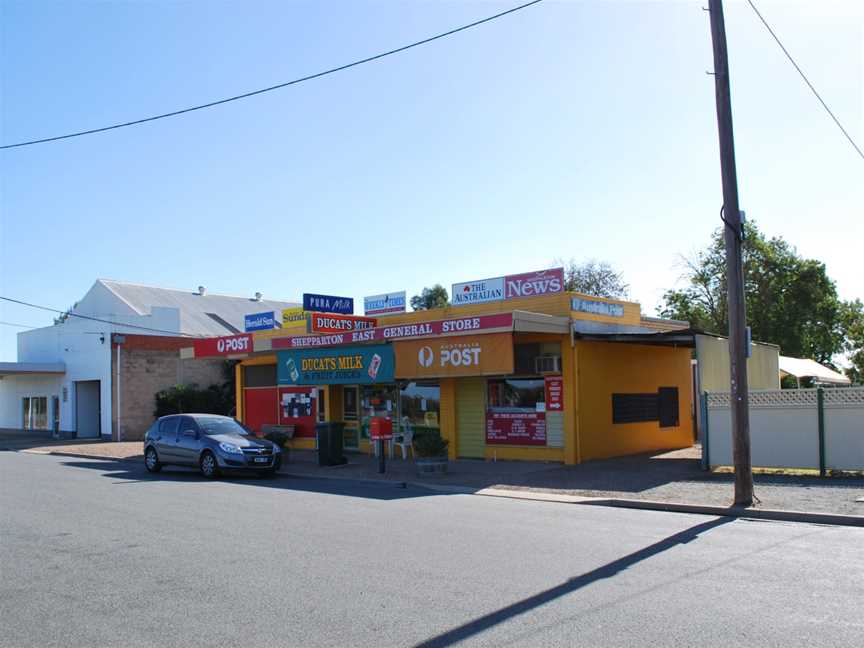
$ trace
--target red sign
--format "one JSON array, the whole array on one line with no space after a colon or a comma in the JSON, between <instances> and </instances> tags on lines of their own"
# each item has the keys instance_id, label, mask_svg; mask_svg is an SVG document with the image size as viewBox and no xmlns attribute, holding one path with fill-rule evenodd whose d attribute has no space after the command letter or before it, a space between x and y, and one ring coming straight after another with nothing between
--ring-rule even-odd
<instances>
[{"instance_id":1,"label":"red sign","mask_svg":"<svg viewBox=\"0 0 864 648\"><path fill-rule=\"evenodd\" d=\"M563 292L564 288L564 268L556 268L547 270L508 276L504 277L505 291L504 298L509 299L532 296L551 294Z\"/></svg>"},{"instance_id":2,"label":"red sign","mask_svg":"<svg viewBox=\"0 0 864 648\"><path fill-rule=\"evenodd\" d=\"M545 414L540 412L496 412L488 411L486 415L486 444L515 445L546 445L546 427Z\"/></svg>"},{"instance_id":3,"label":"red sign","mask_svg":"<svg viewBox=\"0 0 864 648\"><path fill-rule=\"evenodd\" d=\"M547 412L563 412L563 378L560 376L545 376L545 407Z\"/></svg>"},{"instance_id":4,"label":"red sign","mask_svg":"<svg viewBox=\"0 0 864 648\"><path fill-rule=\"evenodd\" d=\"M193 341L194 351L196 358L211 356L223 356L249 353L253 351L253 336L250 334L239 334L241 335L228 336L213 338L197 339Z\"/></svg>"},{"instance_id":5,"label":"red sign","mask_svg":"<svg viewBox=\"0 0 864 648\"><path fill-rule=\"evenodd\" d=\"M512 330L513 320L512 313L497 314L463 317L422 323L393 325L343 333L315 336L297 336L272 339L272 348L306 348L322 346L335 346L365 342L385 341L397 339L431 337L441 335L461 335L494 329Z\"/></svg>"},{"instance_id":6,"label":"red sign","mask_svg":"<svg viewBox=\"0 0 864 648\"><path fill-rule=\"evenodd\" d=\"M375 327L377 323L376 318L348 315L344 315L327 313L313 312L310 319L310 332L325 333L337 333L347 331L369 330Z\"/></svg>"}]
</instances>

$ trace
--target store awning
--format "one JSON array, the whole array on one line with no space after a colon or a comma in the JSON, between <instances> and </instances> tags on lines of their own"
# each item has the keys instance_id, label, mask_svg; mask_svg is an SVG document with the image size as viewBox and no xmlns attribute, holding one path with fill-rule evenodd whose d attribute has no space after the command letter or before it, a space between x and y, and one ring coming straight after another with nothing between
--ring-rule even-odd
<instances>
[{"instance_id":1,"label":"store awning","mask_svg":"<svg viewBox=\"0 0 864 648\"><path fill-rule=\"evenodd\" d=\"M812 378L815 382L828 384L845 385L851 385L851 380L845 376L826 367L811 359L803 359L783 356L779 356L779 368L781 376L792 376L798 379L805 378Z\"/></svg>"},{"instance_id":2,"label":"store awning","mask_svg":"<svg viewBox=\"0 0 864 648\"><path fill-rule=\"evenodd\" d=\"M513 312L513 331L518 332L545 333L560 334L565 335L569 333L570 318L565 316L556 316L539 313L518 310Z\"/></svg>"},{"instance_id":3,"label":"store awning","mask_svg":"<svg viewBox=\"0 0 864 648\"><path fill-rule=\"evenodd\" d=\"M66 371L65 363L35 363L13 362L0 362L0 376L35 375L64 375Z\"/></svg>"},{"instance_id":4,"label":"store awning","mask_svg":"<svg viewBox=\"0 0 864 648\"><path fill-rule=\"evenodd\" d=\"M691 329L660 331L647 327L631 325L623 325L592 321L577 320L572 322L572 327L574 339L589 341L596 341L682 347L695 347L695 331Z\"/></svg>"}]
</instances>

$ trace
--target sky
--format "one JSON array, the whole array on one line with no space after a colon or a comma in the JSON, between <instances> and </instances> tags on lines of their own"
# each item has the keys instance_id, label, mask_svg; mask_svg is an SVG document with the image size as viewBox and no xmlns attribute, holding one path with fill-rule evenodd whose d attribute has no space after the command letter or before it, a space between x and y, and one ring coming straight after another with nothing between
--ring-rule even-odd
<instances>
[{"instance_id":1,"label":"sky","mask_svg":"<svg viewBox=\"0 0 864 648\"><path fill-rule=\"evenodd\" d=\"M603 259L622 271L644 313L653 316L665 290L681 284L681 258L706 245L719 220L721 193L709 19L700 2L545 1L524 11L392 57L250 99L144 125L53 143L0 151L0 295L62 309L71 306L99 277L192 290L203 284L212 292L299 301L302 292L363 296L457 282L552 267L556 259ZM132 120L268 86L407 44L520 4L496 1L184 2L0 2L0 143L6 144ZM725 2L740 204L766 234L784 236L802 255L823 260L843 299L863 298L859 256L864 235L864 162L843 137L746 3ZM754 1L853 138L864 148L864 4L855 0L798 2ZM53 314L0 302L0 321L33 326L51 325ZM15 361L17 327L0 324L0 361Z\"/></svg>"}]
</instances>

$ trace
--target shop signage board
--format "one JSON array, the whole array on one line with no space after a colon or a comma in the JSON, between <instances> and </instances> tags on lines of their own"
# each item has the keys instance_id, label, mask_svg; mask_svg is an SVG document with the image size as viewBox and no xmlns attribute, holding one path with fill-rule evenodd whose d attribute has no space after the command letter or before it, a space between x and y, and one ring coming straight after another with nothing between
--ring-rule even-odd
<instances>
[{"instance_id":1,"label":"shop signage board","mask_svg":"<svg viewBox=\"0 0 864 648\"><path fill-rule=\"evenodd\" d=\"M196 358L212 356L224 356L249 353L253 351L253 338L251 334L242 334L238 335L228 336L212 338L197 339L193 341L194 353Z\"/></svg>"},{"instance_id":2,"label":"shop signage board","mask_svg":"<svg viewBox=\"0 0 864 648\"><path fill-rule=\"evenodd\" d=\"M563 292L564 288L564 268L555 268L541 271L508 276L504 278L505 290L505 299L552 294Z\"/></svg>"},{"instance_id":3,"label":"shop signage board","mask_svg":"<svg viewBox=\"0 0 864 648\"><path fill-rule=\"evenodd\" d=\"M486 443L504 445L536 445L545 446L547 442L545 414L541 412L501 412L487 411L486 418Z\"/></svg>"},{"instance_id":4,"label":"shop signage board","mask_svg":"<svg viewBox=\"0 0 864 648\"><path fill-rule=\"evenodd\" d=\"M273 329L277 327L276 317L274 311L257 313L244 315L244 330L248 332Z\"/></svg>"},{"instance_id":5,"label":"shop signage board","mask_svg":"<svg viewBox=\"0 0 864 648\"><path fill-rule=\"evenodd\" d=\"M504 299L504 277L494 278L453 284L451 292L451 301L454 306L484 303L495 301L499 301Z\"/></svg>"},{"instance_id":6,"label":"shop signage board","mask_svg":"<svg viewBox=\"0 0 864 648\"><path fill-rule=\"evenodd\" d=\"M493 333L484 335L460 336L394 342L397 378L423 378L511 374L514 370L514 363L512 333Z\"/></svg>"},{"instance_id":7,"label":"shop signage board","mask_svg":"<svg viewBox=\"0 0 864 648\"><path fill-rule=\"evenodd\" d=\"M335 333L347 331L355 331L371 329L377 325L377 320L374 318L359 316L312 312L310 316L309 321L309 332L320 333Z\"/></svg>"},{"instance_id":8,"label":"shop signage board","mask_svg":"<svg viewBox=\"0 0 864 648\"><path fill-rule=\"evenodd\" d=\"M309 311L319 311L331 313L353 314L354 310L353 298L305 293L303 295L303 309Z\"/></svg>"},{"instance_id":9,"label":"shop signage board","mask_svg":"<svg viewBox=\"0 0 864 648\"><path fill-rule=\"evenodd\" d=\"M402 291L364 297L364 312L366 316L377 315L381 315L406 312L406 292Z\"/></svg>"},{"instance_id":10,"label":"shop signage board","mask_svg":"<svg viewBox=\"0 0 864 648\"><path fill-rule=\"evenodd\" d=\"M380 326L372 329L332 334L272 338L272 349L284 349L309 348L329 346L337 346L362 342L379 342L391 340L430 337L442 335L456 335L498 330L512 330L513 322L513 313L495 314L465 317L412 324L401 324L389 326Z\"/></svg>"},{"instance_id":11,"label":"shop signage board","mask_svg":"<svg viewBox=\"0 0 864 648\"><path fill-rule=\"evenodd\" d=\"M388 344L357 346L329 349L295 349L278 352L277 379L278 385L310 385L391 383L394 379L394 356L392 346Z\"/></svg>"},{"instance_id":12,"label":"shop signage board","mask_svg":"<svg viewBox=\"0 0 864 648\"><path fill-rule=\"evenodd\" d=\"M564 291L564 268L554 268L544 270L488 279L452 284L451 301L454 306L482 303L512 299L516 298L560 293Z\"/></svg>"},{"instance_id":13,"label":"shop signage board","mask_svg":"<svg viewBox=\"0 0 864 648\"><path fill-rule=\"evenodd\" d=\"M287 308L282 310L282 329L288 332L299 334L307 332L307 318L308 312L301 306Z\"/></svg>"},{"instance_id":14,"label":"shop signage board","mask_svg":"<svg viewBox=\"0 0 864 648\"><path fill-rule=\"evenodd\" d=\"M563 376L545 376L545 410L548 412L563 412Z\"/></svg>"},{"instance_id":15,"label":"shop signage board","mask_svg":"<svg viewBox=\"0 0 864 648\"><path fill-rule=\"evenodd\" d=\"M571 300L571 310L598 315L602 315L612 317L624 317L624 305L597 300L574 297Z\"/></svg>"}]
</instances>

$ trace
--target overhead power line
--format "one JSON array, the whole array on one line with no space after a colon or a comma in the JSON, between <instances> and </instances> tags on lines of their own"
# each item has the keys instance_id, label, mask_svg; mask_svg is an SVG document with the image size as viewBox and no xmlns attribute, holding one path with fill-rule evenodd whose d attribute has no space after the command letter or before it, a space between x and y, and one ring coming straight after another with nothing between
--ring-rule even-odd
<instances>
[{"instance_id":1,"label":"overhead power line","mask_svg":"<svg viewBox=\"0 0 864 648\"><path fill-rule=\"evenodd\" d=\"M846 130L808 79L804 73L771 27L759 11L752 0L747 0L749 4L760 20L771 35L807 85L840 130L862 159L864 159L864 153L855 142L851 136Z\"/></svg>"},{"instance_id":2,"label":"overhead power line","mask_svg":"<svg viewBox=\"0 0 864 648\"><path fill-rule=\"evenodd\" d=\"M40 328L37 326L20 324L18 323L14 323L10 322L0 321L0 325L6 326L23 328L27 329L31 329Z\"/></svg>"},{"instance_id":3,"label":"overhead power line","mask_svg":"<svg viewBox=\"0 0 864 648\"><path fill-rule=\"evenodd\" d=\"M98 322L115 326L119 326L152 332L162 333L174 336L195 338L196 337L202 337L180 332L148 327L103 319L74 313L70 311L66 311L39 305L15 299L3 296L0 296L0 300L6 301L12 303L71 317Z\"/></svg>"},{"instance_id":4,"label":"overhead power line","mask_svg":"<svg viewBox=\"0 0 864 648\"><path fill-rule=\"evenodd\" d=\"M487 23L537 4L544 0L534 0L485 18L447 31L404 46L319 72L275 85L206 103L170 112L112 125L46 138L26 141L10 144L0 145L0 149L8 149L45 143L88 135L97 133L141 124L196 111L270 92L293 85L325 76L393 55L478 26Z\"/></svg>"}]
</instances>

